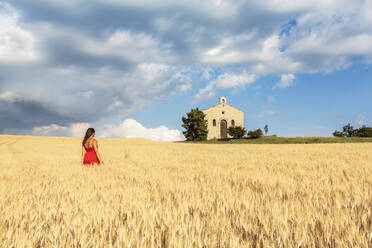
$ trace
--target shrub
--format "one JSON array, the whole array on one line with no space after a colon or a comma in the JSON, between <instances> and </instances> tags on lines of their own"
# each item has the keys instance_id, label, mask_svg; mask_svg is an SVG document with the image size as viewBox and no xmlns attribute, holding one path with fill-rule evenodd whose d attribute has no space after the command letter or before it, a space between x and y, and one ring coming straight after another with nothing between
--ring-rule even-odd
<instances>
[{"instance_id":1,"label":"shrub","mask_svg":"<svg viewBox=\"0 0 372 248\"><path fill-rule=\"evenodd\" d=\"M246 131L244 127L238 126L230 126L228 129L228 134L234 138L237 139L241 139L246 133Z\"/></svg>"},{"instance_id":2,"label":"shrub","mask_svg":"<svg viewBox=\"0 0 372 248\"><path fill-rule=\"evenodd\" d=\"M344 133L336 130L333 132L333 136L336 137L343 137L344 135Z\"/></svg>"},{"instance_id":3,"label":"shrub","mask_svg":"<svg viewBox=\"0 0 372 248\"><path fill-rule=\"evenodd\" d=\"M260 128L256 130L252 130L248 131L248 136L251 138L260 138L263 134L262 130Z\"/></svg>"}]
</instances>

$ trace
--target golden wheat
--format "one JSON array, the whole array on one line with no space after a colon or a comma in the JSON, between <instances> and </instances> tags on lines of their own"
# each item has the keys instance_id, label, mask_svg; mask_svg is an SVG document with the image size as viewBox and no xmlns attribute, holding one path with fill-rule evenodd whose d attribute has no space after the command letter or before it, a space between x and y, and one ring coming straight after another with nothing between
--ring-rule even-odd
<instances>
[{"instance_id":1,"label":"golden wheat","mask_svg":"<svg viewBox=\"0 0 372 248\"><path fill-rule=\"evenodd\" d=\"M140 139L99 139L100 150L106 164L100 167L86 168L80 165L81 139L71 138L17 136L2 136L0 138L0 243L1 247L372 247L372 144L259 145L224 145L172 143L148 141Z\"/></svg>"}]
</instances>

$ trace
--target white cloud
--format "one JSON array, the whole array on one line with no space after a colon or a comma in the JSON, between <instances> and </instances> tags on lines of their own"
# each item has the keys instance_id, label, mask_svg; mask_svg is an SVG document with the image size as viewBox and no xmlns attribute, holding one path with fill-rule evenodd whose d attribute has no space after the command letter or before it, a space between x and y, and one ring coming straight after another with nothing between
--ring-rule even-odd
<instances>
[{"instance_id":1,"label":"white cloud","mask_svg":"<svg viewBox=\"0 0 372 248\"><path fill-rule=\"evenodd\" d=\"M114 103L108 106L107 109L111 111L112 110L116 108L119 108L123 106L123 103L121 101L117 100L115 100Z\"/></svg>"},{"instance_id":2,"label":"white cloud","mask_svg":"<svg viewBox=\"0 0 372 248\"><path fill-rule=\"evenodd\" d=\"M289 35L283 36L282 43L286 48L285 55L301 63L299 70L293 72L315 73L316 72L331 72L335 70L342 70L350 66L354 63L353 59L359 55L361 62L368 62L372 55L372 28L370 24L372 11L372 1L343 1L343 4L331 4L324 10L308 11L297 18L297 25L291 31Z\"/></svg>"},{"instance_id":3,"label":"white cloud","mask_svg":"<svg viewBox=\"0 0 372 248\"><path fill-rule=\"evenodd\" d=\"M17 100L18 98L13 92L9 91L5 91L5 92L0 93L0 101L4 101L10 103L11 103Z\"/></svg>"},{"instance_id":4,"label":"white cloud","mask_svg":"<svg viewBox=\"0 0 372 248\"><path fill-rule=\"evenodd\" d=\"M292 73L306 73L329 72L346 69L354 63L353 58L359 55L364 63L372 63L372 28L370 24L372 20L372 1L319 1L315 4L311 1L284 2L276 0L271 1L257 1L256 4L265 10L289 15L287 21L295 20L296 24L286 33L281 34L281 29L285 23L275 27L276 23L269 24L275 31L265 36L254 28L249 32L234 34L213 34L217 44L206 48L200 59L203 63L224 64L244 63L249 72L263 75L275 73L285 74Z\"/></svg>"},{"instance_id":5,"label":"white cloud","mask_svg":"<svg viewBox=\"0 0 372 248\"><path fill-rule=\"evenodd\" d=\"M72 137L82 137L84 136L86 131L91 125L88 123L72 123L74 124L70 124L69 129Z\"/></svg>"},{"instance_id":6,"label":"white cloud","mask_svg":"<svg viewBox=\"0 0 372 248\"><path fill-rule=\"evenodd\" d=\"M105 125L101 132L98 135L102 137L137 137L154 140L163 141L177 141L184 140L184 137L181 131L177 130L173 130L168 128L164 126L161 126L157 128L147 128L135 120L133 119L127 119L118 125Z\"/></svg>"},{"instance_id":7,"label":"white cloud","mask_svg":"<svg viewBox=\"0 0 372 248\"><path fill-rule=\"evenodd\" d=\"M204 69L202 73L201 79L205 80L209 80L211 77L211 69L209 68L205 69Z\"/></svg>"},{"instance_id":8,"label":"white cloud","mask_svg":"<svg viewBox=\"0 0 372 248\"><path fill-rule=\"evenodd\" d=\"M214 80L210 81L205 88L199 90L198 94L197 94L193 97L198 100L215 96L215 91L217 88L222 89L231 88L235 88L251 84L257 79L257 75L248 73L244 69L242 73L224 73L220 75Z\"/></svg>"},{"instance_id":9,"label":"white cloud","mask_svg":"<svg viewBox=\"0 0 372 248\"><path fill-rule=\"evenodd\" d=\"M36 41L32 33L22 28L19 22L19 15L8 3L4 2L0 2L0 62L4 61L8 63L21 62L29 62L34 61L40 57L35 47L36 45Z\"/></svg>"},{"instance_id":10,"label":"white cloud","mask_svg":"<svg viewBox=\"0 0 372 248\"><path fill-rule=\"evenodd\" d=\"M33 135L44 136L58 136L79 137L83 137L85 133L86 129L90 127L90 123L74 123L67 126L61 126L56 124L46 125L48 126L35 127L31 130Z\"/></svg>"},{"instance_id":11,"label":"white cloud","mask_svg":"<svg viewBox=\"0 0 372 248\"><path fill-rule=\"evenodd\" d=\"M219 40L220 38L218 46L210 47L200 58L202 62L209 63L228 63L245 62L251 60L256 56L256 52L250 47L256 42L255 36L257 35L256 32L250 32L231 36L219 35L217 37Z\"/></svg>"},{"instance_id":12,"label":"white cloud","mask_svg":"<svg viewBox=\"0 0 372 248\"><path fill-rule=\"evenodd\" d=\"M64 126L61 126L56 124L52 124L47 126L34 127L32 131L33 136L34 135L45 136L66 136L69 132L69 128Z\"/></svg>"},{"instance_id":13,"label":"white cloud","mask_svg":"<svg viewBox=\"0 0 372 248\"><path fill-rule=\"evenodd\" d=\"M248 72L244 71L240 74L235 74L225 73L219 76L216 80L211 82L213 85L214 83L217 88L228 88L240 86L253 83L256 79L256 75L247 73Z\"/></svg>"},{"instance_id":14,"label":"white cloud","mask_svg":"<svg viewBox=\"0 0 372 248\"><path fill-rule=\"evenodd\" d=\"M285 74L281 75L281 79L277 84L273 86L273 89L281 88L285 88L290 86L293 82L294 78L295 80L295 75L291 73L289 74Z\"/></svg>"},{"instance_id":15,"label":"white cloud","mask_svg":"<svg viewBox=\"0 0 372 248\"><path fill-rule=\"evenodd\" d=\"M213 84L209 84L204 88L199 90L199 91L194 97L195 100L199 100L214 97L216 94L215 89Z\"/></svg>"},{"instance_id":16,"label":"white cloud","mask_svg":"<svg viewBox=\"0 0 372 248\"><path fill-rule=\"evenodd\" d=\"M159 62L169 62L175 59L170 52L171 44L162 42L159 41L150 35L142 32L135 32L127 30L117 30L103 42L99 42L95 40L84 37L85 43L83 46L86 52L93 54L108 56L117 56L124 59L128 59L134 62L139 63L146 61Z\"/></svg>"},{"instance_id":17,"label":"white cloud","mask_svg":"<svg viewBox=\"0 0 372 248\"><path fill-rule=\"evenodd\" d=\"M293 59L284 52L281 52L282 44L281 37L276 33L266 37L261 37L257 32L246 33L227 37L216 36L219 43L217 46L210 48L203 53L201 52L200 61L206 64L217 64L221 65L232 64L245 64L247 70L252 73L265 75L272 73L286 73L301 70L301 62Z\"/></svg>"}]
</instances>

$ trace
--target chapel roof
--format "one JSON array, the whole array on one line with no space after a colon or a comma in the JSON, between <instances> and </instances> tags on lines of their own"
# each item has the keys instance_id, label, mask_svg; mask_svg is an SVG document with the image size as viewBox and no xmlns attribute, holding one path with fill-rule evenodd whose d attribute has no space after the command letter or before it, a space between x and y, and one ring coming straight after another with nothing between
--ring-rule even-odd
<instances>
[{"instance_id":1,"label":"chapel roof","mask_svg":"<svg viewBox=\"0 0 372 248\"><path fill-rule=\"evenodd\" d=\"M200 110L203 111L213 108L222 104L224 104L235 109L244 113L246 112L242 110L232 106L226 103L226 99L225 97L221 97L219 98L220 102L220 103L217 104L207 108Z\"/></svg>"}]
</instances>

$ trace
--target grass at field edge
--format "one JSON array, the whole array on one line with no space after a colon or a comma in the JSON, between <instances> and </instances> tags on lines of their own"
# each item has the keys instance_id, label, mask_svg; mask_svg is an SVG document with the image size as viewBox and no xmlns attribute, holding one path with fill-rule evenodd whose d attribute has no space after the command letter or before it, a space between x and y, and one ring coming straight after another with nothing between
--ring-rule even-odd
<instances>
[{"instance_id":1,"label":"grass at field edge","mask_svg":"<svg viewBox=\"0 0 372 248\"><path fill-rule=\"evenodd\" d=\"M295 137L291 138L287 137L282 137L264 136L257 139L246 138L240 139L222 139L218 140L216 139L204 141L179 141L175 143L189 143L210 144L310 144L333 143L372 143L372 138L350 137Z\"/></svg>"}]
</instances>

